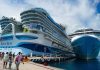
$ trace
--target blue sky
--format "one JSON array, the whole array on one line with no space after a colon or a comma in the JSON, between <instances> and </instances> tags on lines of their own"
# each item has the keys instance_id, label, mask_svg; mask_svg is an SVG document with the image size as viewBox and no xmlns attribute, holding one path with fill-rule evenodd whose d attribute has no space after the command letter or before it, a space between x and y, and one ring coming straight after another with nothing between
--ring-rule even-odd
<instances>
[{"instance_id":1,"label":"blue sky","mask_svg":"<svg viewBox=\"0 0 100 70\"><path fill-rule=\"evenodd\" d=\"M16 18L16 20L20 21L20 13L31 8L40 7L45 9L51 16L54 20L56 22L60 24L61 24L66 27L66 31L67 33L71 33L78 29L85 28L91 28L95 29L100 30L100 14L99 16L100 12L100 0L0 0L0 19L3 16L12 17ZM1 33L1 29L0 31Z\"/></svg>"}]
</instances>

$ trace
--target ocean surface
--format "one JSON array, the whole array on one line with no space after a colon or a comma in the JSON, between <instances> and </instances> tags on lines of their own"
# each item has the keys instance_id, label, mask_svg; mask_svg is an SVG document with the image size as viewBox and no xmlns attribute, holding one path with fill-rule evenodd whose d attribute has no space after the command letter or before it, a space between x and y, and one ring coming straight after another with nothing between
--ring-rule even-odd
<instances>
[{"instance_id":1,"label":"ocean surface","mask_svg":"<svg viewBox=\"0 0 100 70\"><path fill-rule=\"evenodd\" d=\"M100 70L100 57L96 58L98 59L88 60L89 61L84 60L74 59L65 61L65 62L54 63L52 64L51 62L50 66L59 68L63 70Z\"/></svg>"}]
</instances>

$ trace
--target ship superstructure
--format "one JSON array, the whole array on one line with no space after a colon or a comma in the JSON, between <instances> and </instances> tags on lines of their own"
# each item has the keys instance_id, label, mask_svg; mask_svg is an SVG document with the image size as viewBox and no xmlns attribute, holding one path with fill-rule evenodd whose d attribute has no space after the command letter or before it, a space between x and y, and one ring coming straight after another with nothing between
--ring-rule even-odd
<instances>
[{"instance_id":1,"label":"ship superstructure","mask_svg":"<svg viewBox=\"0 0 100 70\"><path fill-rule=\"evenodd\" d=\"M85 34L94 35L98 37L99 39L100 37L100 30L87 29L82 29L78 30L73 33L69 35L70 40L71 39L76 36Z\"/></svg>"},{"instance_id":2,"label":"ship superstructure","mask_svg":"<svg viewBox=\"0 0 100 70\"><path fill-rule=\"evenodd\" d=\"M2 32L1 37L1 41L0 45L6 52L6 50L11 51L11 50L14 51L19 52L19 51L25 54L25 55L29 55L31 52L34 56L35 54L39 55L46 54L51 54L52 56L56 54L56 55L61 56L67 56L71 54L72 52L72 50L71 43L65 32L65 29L61 26L55 22L54 21L50 16L44 9L40 8L35 8L33 9L32 9L25 11L20 14L21 16L21 22L16 22L15 20L11 20L12 22L6 26L4 30ZM9 32L8 30L9 28Z\"/></svg>"},{"instance_id":3,"label":"ship superstructure","mask_svg":"<svg viewBox=\"0 0 100 70\"><path fill-rule=\"evenodd\" d=\"M10 18L8 18L4 16L3 16L1 20L0 21L1 28L2 30L10 23L12 22L8 19ZM12 19L12 18L11 17L11 19Z\"/></svg>"}]
</instances>

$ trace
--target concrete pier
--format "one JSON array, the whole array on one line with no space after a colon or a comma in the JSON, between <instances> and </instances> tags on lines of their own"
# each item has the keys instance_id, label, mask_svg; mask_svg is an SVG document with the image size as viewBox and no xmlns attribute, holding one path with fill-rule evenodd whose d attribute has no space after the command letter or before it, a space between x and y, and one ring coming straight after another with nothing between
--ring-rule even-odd
<instances>
[{"instance_id":1,"label":"concrete pier","mask_svg":"<svg viewBox=\"0 0 100 70\"><path fill-rule=\"evenodd\" d=\"M27 62L23 64L23 63L20 64L19 69L20 70L63 70L58 68L47 66L45 66L41 64L39 64L32 62ZM3 69L3 61L0 61L0 70L9 70L11 69L8 69L8 66L7 67L7 69ZM16 70L16 67L14 61L11 68L13 68L11 70Z\"/></svg>"},{"instance_id":2,"label":"concrete pier","mask_svg":"<svg viewBox=\"0 0 100 70\"><path fill-rule=\"evenodd\" d=\"M29 57L30 61L28 62L24 62L24 64L22 63L20 63L19 70L63 70L55 67L52 67L48 65L50 63L58 62L68 60L66 59L71 59L68 57L48 57L44 56L46 57ZM8 69L8 66L7 67L7 69L3 69L3 61L0 60L0 70L9 70L11 69ZM16 70L16 66L14 61L11 68L13 68L11 70ZM45 65L45 61L47 63L47 65ZM40 63L43 62L43 64Z\"/></svg>"}]
</instances>

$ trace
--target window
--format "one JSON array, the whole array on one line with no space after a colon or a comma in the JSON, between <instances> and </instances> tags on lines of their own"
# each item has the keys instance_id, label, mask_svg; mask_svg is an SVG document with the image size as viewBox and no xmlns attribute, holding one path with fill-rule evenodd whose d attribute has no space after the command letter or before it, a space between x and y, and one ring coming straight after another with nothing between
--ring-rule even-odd
<instances>
[{"instance_id":1,"label":"window","mask_svg":"<svg viewBox=\"0 0 100 70\"><path fill-rule=\"evenodd\" d=\"M18 39L23 40L31 40L39 38L35 36L31 36L23 35L19 35L15 37Z\"/></svg>"}]
</instances>

